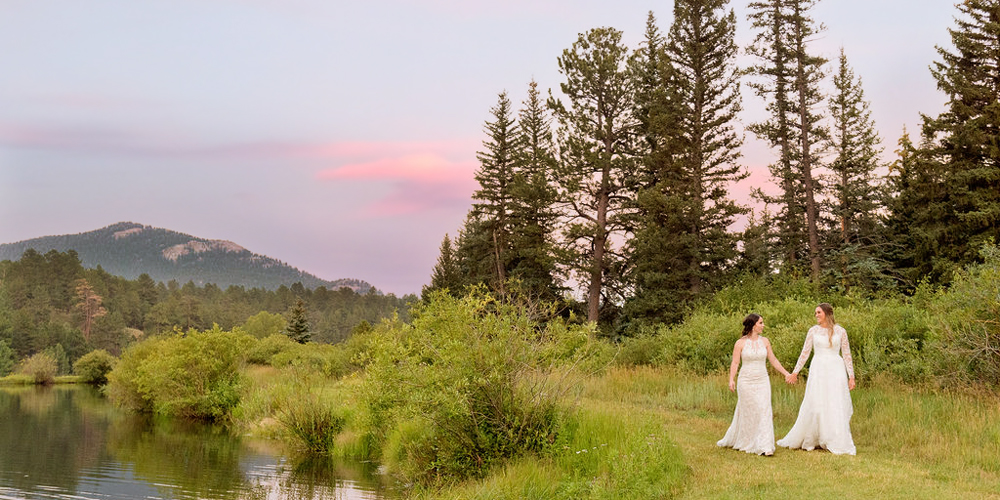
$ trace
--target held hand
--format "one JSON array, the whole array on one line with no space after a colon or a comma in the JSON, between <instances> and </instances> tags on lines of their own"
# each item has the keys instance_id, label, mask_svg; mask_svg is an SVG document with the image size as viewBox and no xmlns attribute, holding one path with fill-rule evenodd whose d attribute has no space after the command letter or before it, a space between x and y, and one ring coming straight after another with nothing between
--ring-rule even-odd
<instances>
[{"instance_id":1,"label":"held hand","mask_svg":"<svg viewBox=\"0 0 1000 500\"><path fill-rule=\"evenodd\" d=\"M785 377L786 383L791 384L795 384L797 381L797 374L791 373L790 373Z\"/></svg>"},{"instance_id":2,"label":"held hand","mask_svg":"<svg viewBox=\"0 0 1000 500\"><path fill-rule=\"evenodd\" d=\"M855 384L855 380L853 377L848 379L848 386L849 390L853 390L855 388L856 382Z\"/></svg>"},{"instance_id":3,"label":"held hand","mask_svg":"<svg viewBox=\"0 0 1000 500\"><path fill-rule=\"evenodd\" d=\"M729 381L729 389L731 392L735 392L736 386L735 381L731 379Z\"/></svg>"}]
</instances>

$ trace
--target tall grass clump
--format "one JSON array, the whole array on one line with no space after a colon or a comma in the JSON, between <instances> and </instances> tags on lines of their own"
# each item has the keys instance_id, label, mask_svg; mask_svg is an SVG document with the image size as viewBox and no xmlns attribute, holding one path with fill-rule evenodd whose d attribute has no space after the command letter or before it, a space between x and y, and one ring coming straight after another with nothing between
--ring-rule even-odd
<instances>
[{"instance_id":1,"label":"tall grass clump","mask_svg":"<svg viewBox=\"0 0 1000 500\"><path fill-rule=\"evenodd\" d=\"M346 421L345 417L337 412L335 405L310 388L311 384L307 378L299 376L293 384L294 387L288 397L278 403L275 413L275 418L286 432L305 450L310 453L326 455L333 451L337 436L343 431Z\"/></svg>"},{"instance_id":2,"label":"tall grass clump","mask_svg":"<svg viewBox=\"0 0 1000 500\"><path fill-rule=\"evenodd\" d=\"M362 398L368 414L367 430L372 448L381 451L382 463L403 480L425 483L483 475L489 468L518 456L547 453L560 438L566 410L560 405L559 378L541 376L540 341L557 328L555 320L542 327L523 308L498 301L479 288L463 298L455 298L443 293L434 294L428 303L414 308L411 324L386 322L371 333ZM591 333L582 327L574 333L585 338ZM560 338L572 335L571 331L561 331Z\"/></svg>"},{"instance_id":3,"label":"tall grass clump","mask_svg":"<svg viewBox=\"0 0 1000 500\"><path fill-rule=\"evenodd\" d=\"M35 384L49 385L55 382L55 378L59 370L59 365L57 359L51 354L47 352L40 352L24 360L20 365L18 372L31 378Z\"/></svg>"},{"instance_id":4,"label":"tall grass clump","mask_svg":"<svg viewBox=\"0 0 1000 500\"><path fill-rule=\"evenodd\" d=\"M232 410L239 403L240 385L247 351L256 339L239 330L223 331L217 326L204 332L193 330L164 338L152 338L133 345L124 352L119 363L108 375L110 397L118 405L136 410L172 416L221 421L229 419Z\"/></svg>"}]
</instances>

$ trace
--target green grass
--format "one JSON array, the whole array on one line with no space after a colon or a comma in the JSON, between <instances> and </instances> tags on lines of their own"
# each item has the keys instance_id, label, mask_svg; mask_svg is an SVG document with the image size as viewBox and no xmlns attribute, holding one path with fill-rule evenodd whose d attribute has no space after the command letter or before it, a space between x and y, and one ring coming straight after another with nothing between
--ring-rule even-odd
<instances>
[{"instance_id":1,"label":"green grass","mask_svg":"<svg viewBox=\"0 0 1000 500\"><path fill-rule=\"evenodd\" d=\"M615 368L579 381L571 397L574 410L555 452L545 456L526 456L497 468L482 478L402 490L402 497L426 499L678 499L815 498L898 498L906 500L948 498L1000 498L1000 398L995 394L948 393L914 389L890 380L864 381L852 393L855 411L851 427L858 455L836 456L823 451L808 452L778 448L773 457L761 457L715 446L730 423L737 396L728 391L724 374L696 375L675 368ZM347 422L334 447L333 455L352 457L368 456L361 435L356 393L361 381L354 376L338 380L320 377L310 379L312 393L344 409ZM245 402L248 420L264 420L275 407L293 402L295 375L284 370L257 369L251 374L253 398ZM788 386L776 376L771 382L776 438L784 435L794 422L805 385ZM286 433L278 432L272 436L289 440Z\"/></svg>"},{"instance_id":2,"label":"green grass","mask_svg":"<svg viewBox=\"0 0 1000 500\"><path fill-rule=\"evenodd\" d=\"M596 403L611 400L653 412L662 419L665 435L679 444L688 472L677 495L666 493L657 498L711 499L722 498L792 498L800 496L816 498L1000 498L1000 457L997 452L1000 436L1000 400L994 395L970 395L923 392L885 382L870 388L863 385L852 392L855 410L851 428L858 451L858 456L837 456L821 451L809 452L779 448L773 457L754 456L714 445L728 427L736 398L727 390L724 375L696 376L672 370L645 368L609 371L605 376L588 380L581 396ZM771 382L776 436L782 437L793 424L805 385L787 386L776 378Z\"/></svg>"},{"instance_id":3,"label":"green grass","mask_svg":"<svg viewBox=\"0 0 1000 500\"><path fill-rule=\"evenodd\" d=\"M37 383L33 375L19 373L15 374L11 374L4 377L0 377L0 385L34 385ZM54 382L56 384L74 384L81 383L81 377L74 375L63 375L55 377Z\"/></svg>"}]
</instances>

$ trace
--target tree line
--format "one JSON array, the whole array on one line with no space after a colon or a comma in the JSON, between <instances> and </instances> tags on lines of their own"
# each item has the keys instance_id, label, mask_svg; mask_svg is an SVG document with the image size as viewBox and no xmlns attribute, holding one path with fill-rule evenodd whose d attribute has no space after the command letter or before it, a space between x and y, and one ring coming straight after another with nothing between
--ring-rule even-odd
<instances>
[{"instance_id":1,"label":"tree line","mask_svg":"<svg viewBox=\"0 0 1000 500\"><path fill-rule=\"evenodd\" d=\"M737 67L736 16L726 0L675 0L671 25L664 33L650 11L642 42L634 51L623 44L621 31L605 27L588 30L558 57L561 97L544 96L533 80L519 110L502 91L485 124L473 206L454 238L446 234L426 293L443 288L456 295L479 282L502 294L511 291L561 303L611 332L628 333L661 322L676 322L700 300L743 277L789 276L807 278L815 287L849 293L910 292L922 281L947 285L956 269L979 260L981 246L1000 235L1000 55L993 49L1000 41L1000 1L968 0L958 4L955 26L949 30L953 47L941 47L930 71L948 100L940 116L924 115L916 142L905 129L891 162L882 159L883 147L861 83L843 48L834 62L815 51L813 41L825 28L811 16L817 0L766 0L750 2L747 20L756 34L746 51L755 61L746 68ZM744 140L740 86L746 84L766 106L765 118L744 128L769 145L773 157L768 169L776 190L754 189L755 210L730 195L733 184L749 176L741 161Z\"/></svg>"},{"instance_id":2,"label":"tree line","mask_svg":"<svg viewBox=\"0 0 1000 500\"><path fill-rule=\"evenodd\" d=\"M85 269L75 251L60 252L53 250L43 254L29 248L18 261L0 261L0 359L0 377L11 371L14 361L47 351L59 362L61 372L66 374L73 362L92 350L102 349L116 356L128 345L138 339L176 331L207 330L216 325L225 329L240 327L258 338L281 332L300 342L336 343L348 337L359 325L372 324L397 313L404 319L408 314L408 304L418 299L414 296L397 297L392 294L383 295L374 291L361 295L348 288L329 290L324 287L309 289L298 283L272 290L231 285L224 290L213 284L198 286L193 283L157 282L145 274L131 280L109 274L100 267Z\"/></svg>"}]
</instances>

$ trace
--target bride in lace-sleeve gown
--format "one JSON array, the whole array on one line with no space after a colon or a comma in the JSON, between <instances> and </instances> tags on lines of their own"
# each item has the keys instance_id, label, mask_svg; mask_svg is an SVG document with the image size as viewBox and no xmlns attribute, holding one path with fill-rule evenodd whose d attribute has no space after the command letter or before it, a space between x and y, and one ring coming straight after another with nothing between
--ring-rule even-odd
<instances>
[{"instance_id":1,"label":"bride in lace-sleeve gown","mask_svg":"<svg viewBox=\"0 0 1000 500\"><path fill-rule=\"evenodd\" d=\"M855 386L853 366L846 330L834 322L833 307L825 303L816 307L817 324L808 331L802 351L791 377L792 383L813 350L814 352L809 369L805 392L796 421L786 436L776 442L780 446L795 449L812 450L816 448L823 448L835 454L855 455L856 451L850 429L850 422L853 412L850 390Z\"/></svg>"},{"instance_id":2,"label":"bride in lace-sleeve gown","mask_svg":"<svg viewBox=\"0 0 1000 500\"><path fill-rule=\"evenodd\" d=\"M728 447L754 454L773 455L775 448L770 382L767 371L765 360L769 360L774 368L784 375L791 376L774 357L770 343L767 338L760 336L764 326L764 320L757 314L749 314L743 322L744 328L742 337L735 343L729 378L729 388L737 393L738 399L732 422L725 435L716 445L723 447ZM742 365L739 370L738 384L735 379L742 360Z\"/></svg>"}]
</instances>

